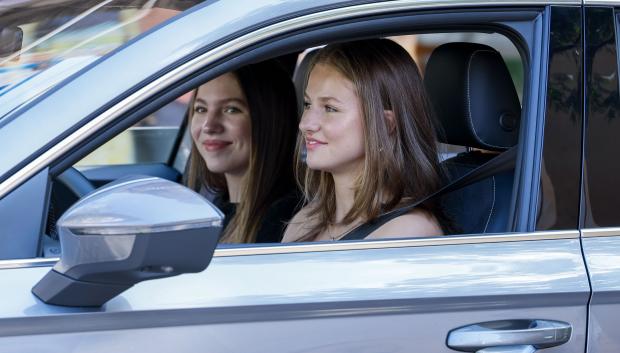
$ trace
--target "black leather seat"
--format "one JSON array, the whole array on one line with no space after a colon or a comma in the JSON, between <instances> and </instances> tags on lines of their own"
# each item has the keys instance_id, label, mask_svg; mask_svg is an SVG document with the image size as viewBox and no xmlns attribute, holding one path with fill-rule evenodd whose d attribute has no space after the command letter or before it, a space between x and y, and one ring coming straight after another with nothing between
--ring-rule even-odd
<instances>
[{"instance_id":1,"label":"black leather seat","mask_svg":"<svg viewBox=\"0 0 620 353\"><path fill-rule=\"evenodd\" d=\"M443 130L438 132L439 140L444 143L484 150L463 152L442 162L450 181L454 180L483 164L501 152L517 144L519 131L521 109L517 93L508 70L500 54L489 46L471 43L449 43L438 47L433 52L427 64L425 76L425 85L437 118ZM442 199L443 206L462 234L496 233L508 231L514 176L513 170L497 174L446 195Z\"/></svg>"}]
</instances>

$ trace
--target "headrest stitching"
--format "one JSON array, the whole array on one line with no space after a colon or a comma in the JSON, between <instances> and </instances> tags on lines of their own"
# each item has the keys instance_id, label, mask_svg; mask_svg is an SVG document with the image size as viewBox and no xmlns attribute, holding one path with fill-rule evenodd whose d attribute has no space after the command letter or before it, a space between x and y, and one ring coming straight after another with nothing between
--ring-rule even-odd
<instances>
[{"instance_id":1,"label":"headrest stitching","mask_svg":"<svg viewBox=\"0 0 620 353\"><path fill-rule=\"evenodd\" d=\"M476 132L472 120L471 108L470 89L470 74L471 64L475 55L482 52L486 52L494 54L496 53L495 51L487 50L480 49L472 52L469 58L468 63L466 79L467 101L467 114L468 112L467 120L469 124L471 130L473 134L479 143L490 146L495 148L502 149L506 148L506 146L497 146L486 142L481 139Z\"/></svg>"}]
</instances>

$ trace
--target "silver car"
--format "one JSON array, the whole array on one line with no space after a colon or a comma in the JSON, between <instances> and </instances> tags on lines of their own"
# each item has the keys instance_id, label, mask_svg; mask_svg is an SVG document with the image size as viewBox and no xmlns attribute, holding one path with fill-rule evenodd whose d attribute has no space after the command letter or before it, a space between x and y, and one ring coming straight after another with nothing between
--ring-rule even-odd
<instances>
[{"instance_id":1,"label":"silver car","mask_svg":"<svg viewBox=\"0 0 620 353\"><path fill-rule=\"evenodd\" d=\"M617 2L606 0L518 0L474 1L448 0L340 1L267 0L245 1L129 0L125 1L25 0L0 3L0 352L412 352L429 353L620 352L620 188L616 187L620 164L606 154L620 150L620 99ZM201 83L244 64L270 58L293 58L291 68L300 76L306 51L328 43L370 37L389 37L406 47L425 72L425 81L446 134L442 147L443 164L458 176L476 174L441 196L461 227L460 232L442 237L282 244L216 245L223 215L211 203L180 184L190 144L184 117L187 101L183 95ZM487 167L485 149L494 149L506 162L503 167ZM448 48L445 63L435 67L438 47ZM480 51L494 54L479 60Z\"/></svg>"}]
</instances>

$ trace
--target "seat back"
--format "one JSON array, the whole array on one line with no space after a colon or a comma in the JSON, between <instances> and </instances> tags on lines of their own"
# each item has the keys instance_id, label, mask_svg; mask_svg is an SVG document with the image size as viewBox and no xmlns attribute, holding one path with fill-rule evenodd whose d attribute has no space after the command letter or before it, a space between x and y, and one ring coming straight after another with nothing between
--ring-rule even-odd
<instances>
[{"instance_id":1,"label":"seat back","mask_svg":"<svg viewBox=\"0 0 620 353\"><path fill-rule=\"evenodd\" d=\"M461 153L442 162L449 182L475 169L518 142L521 109L517 93L509 72L500 54L489 46L471 43L449 43L438 47L433 52L426 66L425 85L440 127L438 134L440 141L448 144L463 146L477 150ZM462 233L471 234L507 232L514 179L514 171L500 173L445 195L441 201L445 211Z\"/></svg>"}]
</instances>

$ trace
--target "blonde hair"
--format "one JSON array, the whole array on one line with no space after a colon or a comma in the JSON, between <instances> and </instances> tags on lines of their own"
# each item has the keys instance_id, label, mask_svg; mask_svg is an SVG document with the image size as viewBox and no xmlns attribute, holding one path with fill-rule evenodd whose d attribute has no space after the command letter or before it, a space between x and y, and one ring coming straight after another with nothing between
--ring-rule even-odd
<instances>
[{"instance_id":1,"label":"blonde hair","mask_svg":"<svg viewBox=\"0 0 620 353\"><path fill-rule=\"evenodd\" d=\"M367 221L404 204L418 200L438 189L441 177L437 152L435 130L431 119L430 106L425 93L421 76L414 61L402 47L388 39L372 39L329 45L319 51L309 64L308 75L317 64L329 65L352 82L361 103L365 145L365 154L363 168L355 181L354 205L341 221L344 225L359 219ZM335 222L336 204L333 179L329 172L308 169L301 157L303 141L301 132L298 137L296 160L296 178L305 195L309 219L313 221L307 231L298 241L312 241L331 224ZM433 200L421 206L442 219L440 207ZM390 127L384 113L388 110L393 112L394 126Z\"/></svg>"}]
</instances>

